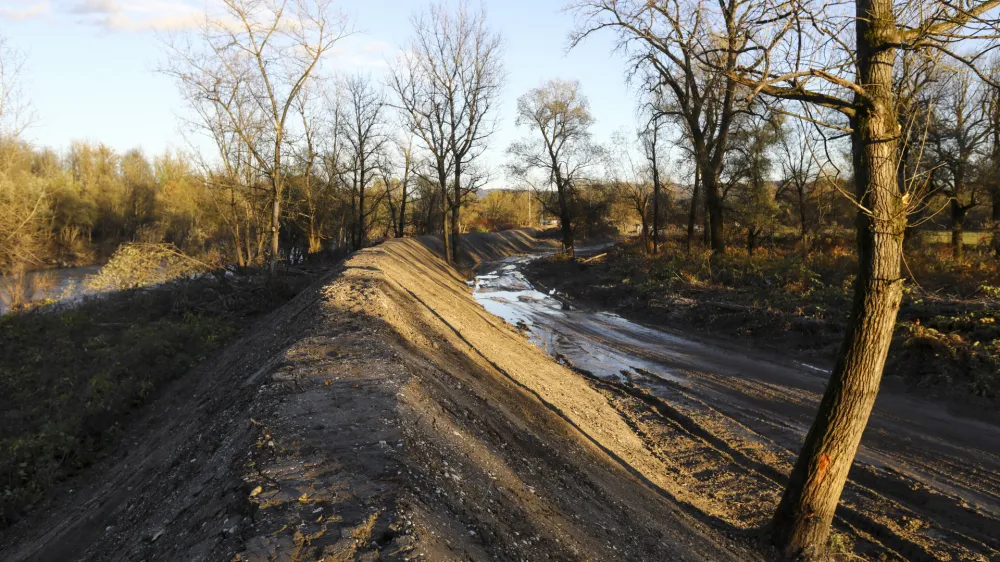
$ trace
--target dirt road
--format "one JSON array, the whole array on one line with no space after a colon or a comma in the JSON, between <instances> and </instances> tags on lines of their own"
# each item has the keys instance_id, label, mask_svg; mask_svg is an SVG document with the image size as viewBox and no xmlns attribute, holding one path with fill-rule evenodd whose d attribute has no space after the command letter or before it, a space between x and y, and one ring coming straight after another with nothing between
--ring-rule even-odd
<instances>
[{"instance_id":1,"label":"dirt road","mask_svg":"<svg viewBox=\"0 0 1000 562\"><path fill-rule=\"evenodd\" d=\"M492 272L479 280L476 298L490 311L521 327L532 341L581 374L592 376L614 405L674 473L674 492L721 524L745 530L764 523L776 503L790 466L812 419L829 373L823 368L764 353L754 353L722 341L691 337L634 323L613 314L577 309L570 310L545 287L532 287L518 271L527 258L510 258L487 267ZM860 538L857 545L843 544L842 549L866 557L885 556L916 560L1000 560L1000 426L954 415L938 404L903 394L899 389L887 388L880 394L838 515L840 530Z\"/></svg>"},{"instance_id":2,"label":"dirt road","mask_svg":"<svg viewBox=\"0 0 1000 562\"><path fill-rule=\"evenodd\" d=\"M611 393L554 361L505 322L481 309L461 275L444 265L436 241L406 239L358 252L315 286L255 325L248 335L173 384L124 430L119 446L96 465L57 487L24 520L0 532L0 560L122 560L655 560L753 561L767 558L746 535L695 508L674 490L673 461L660 455L615 404L628 395ZM463 237L472 257L480 261L538 249L547 244L517 232L501 236Z\"/></svg>"}]
</instances>

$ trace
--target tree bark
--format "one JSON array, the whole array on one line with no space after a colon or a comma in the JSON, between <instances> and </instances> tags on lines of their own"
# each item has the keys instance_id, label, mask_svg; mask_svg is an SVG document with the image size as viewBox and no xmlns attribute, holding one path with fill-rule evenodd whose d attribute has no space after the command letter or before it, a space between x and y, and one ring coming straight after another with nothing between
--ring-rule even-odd
<instances>
[{"instance_id":1,"label":"tree bark","mask_svg":"<svg viewBox=\"0 0 1000 562\"><path fill-rule=\"evenodd\" d=\"M807 221L805 205L806 205L806 199L804 187L803 185L797 185L797 191L799 202L800 234L800 241L802 246L803 256L808 256L807 235Z\"/></svg>"},{"instance_id":2,"label":"tree bark","mask_svg":"<svg viewBox=\"0 0 1000 562\"><path fill-rule=\"evenodd\" d=\"M726 250L724 232L723 211L721 195L716 177L706 176L703 181L707 198L707 205L710 218L710 245L713 253L718 254L724 254Z\"/></svg>"},{"instance_id":3,"label":"tree bark","mask_svg":"<svg viewBox=\"0 0 1000 562\"><path fill-rule=\"evenodd\" d=\"M560 205L560 223L563 240L564 249L567 255L571 259L575 259L575 244L572 226L572 219L569 205L568 188L564 186L557 188ZM564 182L557 177L557 185L561 186Z\"/></svg>"},{"instance_id":4,"label":"tree bark","mask_svg":"<svg viewBox=\"0 0 1000 562\"><path fill-rule=\"evenodd\" d=\"M649 251L652 246L650 242L649 235L649 224L645 213L645 209L639 209L641 220L641 236L644 247L644 250Z\"/></svg>"},{"instance_id":5,"label":"tree bark","mask_svg":"<svg viewBox=\"0 0 1000 562\"><path fill-rule=\"evenodd\" d=\"M364 244L365 233L366 229L365 224L365 201L366 195L365 190L365 186L362 180L358 187L358 212L356 226L356 231L354 237L354 245L356 250L362 248Z\"/></svg>"},{"instance_id":6,"label":"tree bark","mask_svg":"<svg viewBox=\"0 0 1000 562\"><path fill-rule=\"evenodd\" d=\"M271 241L271 251L269 271L272 275L276 273L279 256L280 240L280 230L281 200L283 193L283 178L281 164L281 148L283 140L282 131L278 130L275 141L275 152L273 161L272 180L272 207L271 228L272 232Z\"/></svg>"},{"instance_id":7,"label":"tree bark","mask_svg":"<svg viewBox=\"0 0 1000 562\"><path fill-rule=\"evenodd\" d=\"M966 207L959 202L953 197L950 202L951 218L951 240L953 259L961 261L964 257L964 223L967 211Z\"/></svg>"},{"instance_id":8,"label":"tree bark","mask_svg":"<svg viewBox=\"0 0 1000 562\"><path fill-rule=\"evenodd\" d=\"M707 201L703 208L703 225L702 242L705 247L709 247L710 243L711 221L710 215L707 208Z\"/></svg>"},{"instance_id":9,"label":"tree bark","mask_svg":"<svg viewBox=\"0 0 1000 562\"><path fill-rule=\"evenodd\" d=\"M857 219L859 269L846 333L832 375L772 523L772 539L787 558L817 559L825 554L832 519L870 413L875 402L902 295L903 281L900 276L903 237L906 225L905 207L898 189L897 170L899 132L892 73L895 50L892 44L896 24L891 0L857 0L856 28L858 79L874 102L870 104L859 103L853 121L852 147L858 199L869 213L860 210Z\"/></svg>"},{"instance_id":10,"label":"tree bark","mask_svg":"<svg viewBox=\"0 0 1000 562\"><path fill-rule=\"evenodd\" d=\"M659 203L661 187L658 167L655 155L652 164L653 179L652 232L652 246L654 255L658 254L659 217Z\"/></svg>"},{"instance_id":11,"label":"tree bark","mask_svg":"<svg viewBox=\"0 0 1000 562\"><path fill-rule=\"evenodd\" d=\"M696 219L699 194L699 170L696 166L694 177L689 215L687 234L687 249L689 253L693 242Z\"/></svg>"},{"instance_id":12,"label":"tree bark","mask_svg":"<svg viewBox=\"0 0 1000 562\"><path fill-rule=\"evenodd\" d=\"M401 189L401 201L399 213L398 227L396 229L396 237L402 237L405 235L406 219L407 187L407 179L404 175L404 180Z\"/></svg>"},{"instance_id":13,"label":"tree bark","mask_svg":"<svg viewBox=\"0 0 1000 562\"><path fill-rule=\"evenodd\" d=\"M451 245L451 237L449 236L448 215L449 215L447 187L447 174L442 157L439 157L437 163L438 177L441 199L442 234L444 250L444 256L447 264L451 265L453 263Z\"/></svg>"},{"instance_id":14,"label":"tree bark","mask_svg":"<svg viewBox=\"0 0 1000 562\"><path fill-rule=\"evenodd\" d=\"M273 202L272 200L271 235L271 252L269 268L270 274L275 274L277 268L279 247L281 202L280 191L277 187L272 192Z\"/></svg>"},{"instance_id":15,"label":"tree bark","mask_svg":"<svg viewBox=\"0 0 1000 562\"><path fill-rule=\"evenodd\" d=\"M462 198L461 183L461 163L456 159L455 165L454 182L454 200L451 211L451 226L452 238L451 242L452 260L457 263L459 250L460 224L460 211Z\"/></svg>"}]
</instances>

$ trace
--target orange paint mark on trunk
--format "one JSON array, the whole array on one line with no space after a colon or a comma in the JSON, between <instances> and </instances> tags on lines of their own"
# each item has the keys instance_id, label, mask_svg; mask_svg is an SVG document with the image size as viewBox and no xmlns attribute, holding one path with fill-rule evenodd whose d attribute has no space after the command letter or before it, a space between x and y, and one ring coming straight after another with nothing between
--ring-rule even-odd
<instances>
[{"instance_id":1,"label":"orange paint mark on trunk","mask_svg":"<svg viewBox=\"0 0 1000 562\"><path fill-rule=\"evenodd\" d=\"M817 475L816 477L818 482L822 482L823 479L830 465L830 458L827 454L823 454L819 456L818 462Z\"/></svg>"}]
</instances>

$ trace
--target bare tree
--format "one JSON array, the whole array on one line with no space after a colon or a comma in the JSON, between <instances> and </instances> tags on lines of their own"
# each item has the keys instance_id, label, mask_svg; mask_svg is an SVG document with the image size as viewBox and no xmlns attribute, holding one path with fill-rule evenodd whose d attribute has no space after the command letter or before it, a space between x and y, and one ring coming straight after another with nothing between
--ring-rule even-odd
<instances>
[{"instance_id":1,"label":"bare tree","mask_svg":"<svg viewBox=\"0 0 1000 562\"><path fill-rule=\"evenodd\" d=\"M386 101L381 91L377 90L371 79L358 74L345 80L343 86L343 115L337 135L343 139L347 164L342 173L352 192L355 212L354 219L353 248L360 249L367 241L371 217L377 212L379 204L385 196L384 190L374 190L376 180L380 179L380 173L385 165L386 151L391 140L388 129Z\"/></svg>"},{"instance_id":2,"label":"bare tree","mask_svg":"<svg viewBox=\"0 0 1000 562\"><path fill-rule=\"evenodd\" d=\"M961 260L964 256L963 230L967 212L981 203L979 189L981 184L976 177L980 157L984 156L984 144L990 133L988 115L986 111L986 88L975 76L967 72L959 72L948 77L940 84L932 110L928 137L930 144L930 155L936 164L930 176L938 191L947 196L952 233L952 248L954 259Z\"/></svg>"},{"instance_id":3,"label":"bare tree","mask_svg":"<svg viewBox=\"0 0 1000 562\"><path fill-rule=\"evenodd\" d=\"M612 135L609 149L605 151L605 166L609 184L618 199L628 203L639 217L641 226L641 240L647 252L654 246L650 239L650 212L654 196L654 184L652 180L652 169L638 160L635 151L638 139L644 151L646 147L642 133L633 136L627 129L615 131Z\"/></svg>"},{"instance_id":4,"label":"bare tree","mask_svg":"<svg viewBox=\"0 0 1000 562\"><path fill-rule=\"evenodd\" d=\"M387 151L386 159L382 169L383 183L386 189L386 202L389 208L392 232L395 237L401 237L405 235L407 223L407 205L410 198L415 166L413 146L415 138L410 134L405 142L398 140L393 141L394 148ZM393 178L393 170L401 172L398 178Z\"/></svg>"},{"instance_id":5,"label":"bare tree","mask_svg":"<svg viewBox=\"0 0 1000 562\"><path fill-rule=\"evenodd\" d=\"M564 249L571 258L576 253L573 227L575 190L584 173L594 162L595 148L591 143L589 129L593 122L587 100L580 91L579 82L573 81L551 80L519 97L517 108L517 125L532 129L532 135L510 145L507 152L511 159L508 165L509 174L533 188L547 211L559 217ZM549 192L554 187L556 191L554 203L540 194Z\"/></svg>"},{"instance_id":6,"label":"bare tree","mask_svg":"<svg viewBox=\"0 0 1000 562\"><path fill-rule=\"evenodd\" d=\"M744 114L741 119L745 122L734 135L730 145L730 166L725 181L725 193L735 192L737 224L746 234L746 248L749 256L753 256L762 236L772 228L778 211L771 188L770 176L773 165L772 149L780 142L782 132L780 120L774 113L766 112L759 115Z\"/></svg>"},{"instance_id":7,"label":"bare tree","mask_svg":"<svg viewBox=\"0 0 1000 562\"><path fill-rule=\"evenodd\" d=\"M19 138L23 133L35 120L34 110L24 90L25 68L27 59L25 55L11 46L6 38L0 36L0 138L13 139Z\"/></svg>"},{"instance_id":8,"label":"bare tree","mask_svg":"<svg viewBox=\"0 0 1000 562\"><path fill-rule=\"evenodd\" d=\"M300 171L300 195L298 218L304 221L305 225L300 225L306 236L308 245L307 253L317 253L323 250L323 242L327 235L324 226L329 199L328 192L332 186L318 178L318 171L322 163L321 137L324 133L320 107L321 98L314 88L306 87L300 90L295 103L295 109L300 119L301 137L296 155ZM334 124L331 135L334 145L333 152L337 150L336 144L339 139L336 133L339 114L339 105L332 109Z\"/></svg>"},{"instance_id":9,"label":"bare tree","mask_svg":"<svg viewBox=\"0 0 1000 562\"><path fill-rule=\"evenodd\" d=\"M170 59L163 71L177 79L188 100L211 102L229 118L226 124L241 140L270 182L271 224L270 270L274 273L279 259L279 235L285 191L285 169L283 158L286 151L295 101L326 53L346 34L347 17L332 11L332 0L223 0L221 15L207 14L194 41L176 38L169 43ZM256 118L267 124L263 142L246 129L244 116L231 112L229 100L240 98L252 103Z\"/></svg>"},{"instance_id":10,"label":"bare tree","mask_svg":"<svg viewBox=\"0 0 1000 562\"><path fill-rule=\"evenodd\" d=\"M665 159L662 153L666 145L665 133L666 117L662 110L662 101L659 95L654 95L651 101L644 105L642 113L649 115L640 134L640 138L645 158L649 164L653 186L652 203L652 250L654 255L658 253L658 243L660 227L661 207L661 201L663 197L662 182L662 169Z\"/></svg>"},{"instance_id":11,"label":"bare tree","mask_svg":"<svg viewBox=\"0 0 1000 562\"><path fill-rule=\"evenodd\" d=\"M894 70L905 51L939 52L963 64L973 65L976 57L962 57L956 48L963 39L997 37L998 26L989 13L1000 1L899 3L892 0L856 0L852 3L831 5L807 0L790 3L766 0L760 3L761 14L748 34L753 42L739 54L740 64L718 69L750 89L750 95L793 101L802 105L798 115L838 135L850 135L856 192L848 195L857 209L858 270L853 301L844 340L816 418L807 435L772 523L773 539L786 557L818 558L824 554L834 513L876 397L904 289L901 270L902 245L908 214L923 194L916 182L900 189L899 172L902 132L899 116L900 91ZM825 107L840 114L836 120L821 119L815 110Z\"/></svg>"},{"instance_id":12,"label":"bare tree","mask_svg":"<svg viewBox=\"0 0 1000 562\"><path fill-rule=\"evenodd\" d=\"M427 12L413 18L414 36L392 73L391 83L411 130L415 132L430 155L441 191L443 214L450 215L450 237L446 218L444 235L445 249L450 263L458 258L461 207L466 195L475 189L465 178L465 170L474 164L485 148L485 141L495 130L495 119L491 117L491 111L498 102L503 79L501 36L487 27L484 12L473 12L463 0L455 13L449 12L444 4L433 4Z\"/></svg>"},{"instance_id":13,"label":"bare tree","mask_svg":"<svg viewBox=\"0 0 1000 562\"><path fill-rule=\"evenodd\" d=\"M703 3L693 0L668 0L653 2L645 0L578 0L569 4L579 19L578 29L571 37L572 45L578 44L593 32L603 29L615 29L619 38L619 47L630 55L633 75L641 77L649 90L662 89L669 94L670 104L663 110L684 125L697 168L698 182L705 190L711 229L710 239L713 253L725 252L723 198L719 182L724 168L730 132L740 108L736 82L728 72L736 68L739 54L745 50L748 38L747 29L758 17L757 3L741 0L720 0L718 13L710 12Z\"/></svg>"},{"instance_id":14,"label":"bare tree","mask_svg":"<svg viewBox=\"0 0 1000 562\"><path fill-rule=\"evenodd\" d=\"M798 215L800 244L804 256L809 254L807 237L809 229L807 209L811 186L815 186L820 172L818 160L809 134L808 125L804 125L800 120L785 126L786 130L779 136L779 146L778 163L780 167L780 181L776 198L787 192L791 194Z\"/></svg>"},{"instance_id":15,"label":"bare tree","mask_svg":"<svg viewBox=\"0 0 1000 562\"><path fill-rule=\"evenodd\" d=\"M219 214L224 220L232 237L236 263L241 268L255 263L260 254L257 250L263 245L263 230L268 226L262 222L258 188L262 175L254 160L252 148L258 143L264 142L266 125L259 116L256 105L243 90L238 90L225 99L213 99L202 95L199 89L182 84L182 89L193 115L186 123L192 131L196 131L211 139L216 148L216 158L207 158L198 149L191 150L197 156L209 192Z\"/></svg>"}]
</instances>

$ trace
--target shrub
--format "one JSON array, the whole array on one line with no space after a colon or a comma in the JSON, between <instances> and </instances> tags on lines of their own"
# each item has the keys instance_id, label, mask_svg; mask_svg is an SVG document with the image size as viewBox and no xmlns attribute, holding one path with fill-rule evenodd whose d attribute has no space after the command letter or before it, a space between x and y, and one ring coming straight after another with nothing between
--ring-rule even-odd
<instances>
[{"instance_id":1,"label":"shrub","mask_svg":"<svg viewBox=\"0 0 1000 562\"><path fill-rule=\"evenodd\" d=\"M98 273L87 280L88 288L95 291L104 291L125 290L156 285L179 278L188 277L210 271L214 268L210 265L185 255L172 244L131 243L124 244L117 249L107 264Z\"/></svg>"}]
</instances>

